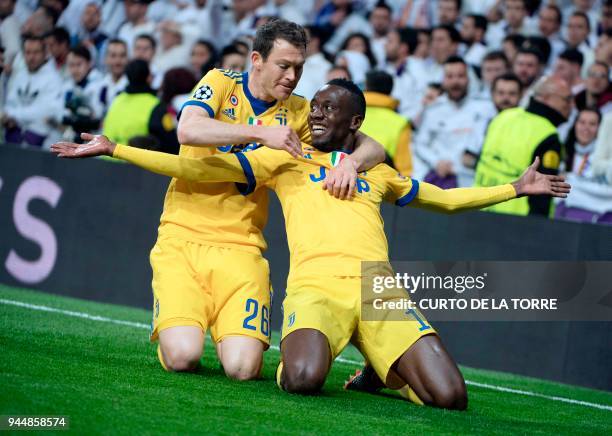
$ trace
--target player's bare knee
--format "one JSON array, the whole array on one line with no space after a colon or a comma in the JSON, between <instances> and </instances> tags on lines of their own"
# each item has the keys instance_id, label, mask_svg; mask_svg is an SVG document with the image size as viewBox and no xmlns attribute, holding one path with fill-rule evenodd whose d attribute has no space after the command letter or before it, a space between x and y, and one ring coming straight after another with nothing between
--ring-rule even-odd
<instances>
[{"instance_id":1,"label":"player's bare knee","mask_svg":"<svg viewBox=\"0 0 612 436\"><path fill-rule=\"evenodd\" d=\"M466 410L468 401L466 388L462 378L458 380L449 380L448 383L442 384L437 387L430 392L433 401L431 405L441 408L453 410Z\"/></svg>"},{"instance_id":2,"label":"player's bare knee","mask_svg":"<svg viewBox=\"0 0 612 436\"><path fill-rule=\"evenodd\" d=\"M262 356L260 355L245 356L237 355L231 355L230 357L225 359L222 363L225 373L228 377L240 381L245 381L257 379L260 374L262 363Z\"/></svg>"},{"instance_id":3,"label":"player's bare knee","mask_svg":"<svg viewBox=\"0 0 612 436\"><path fill-rule=\"evenodd\" d=\"M284 361L283 375L282 379L283 389L287 392L308 395L320 392L325 382L327 371L320 365L304 361L297 361L289 364Z\"/></svg>"},{"instance_id":4,"label":"player's bare knee","mask_svg":"<svg viewBox=\"0 0 612 436\"><path fill-rule=\"evenodd\" d=\"M200 362L202 351L199 347L195 347L188 344L178 344L171 346L162 348L163 357L167 370L175 372L186 372L195 370Z\"/></svg>"}]
</instances>

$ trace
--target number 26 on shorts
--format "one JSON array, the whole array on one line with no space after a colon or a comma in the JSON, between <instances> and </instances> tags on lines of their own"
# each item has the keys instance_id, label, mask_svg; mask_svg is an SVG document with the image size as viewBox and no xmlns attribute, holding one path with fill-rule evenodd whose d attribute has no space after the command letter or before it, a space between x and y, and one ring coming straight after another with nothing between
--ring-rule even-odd
<instances>
[{"instance_id":1,"label":"number 26 on shorts","mask_svg":"<svg viewBox=\"0 0 612 436\"><path fill-rule=\"evenodd\" d=\"M270 336L270 310L266 305L262 305L259 311L259 302L254 299L250 298L246 300L245 307L245 311L248 315L243 322L243 328L254 331L260 330L263 335Z\"/></svg>"}]
</instances>

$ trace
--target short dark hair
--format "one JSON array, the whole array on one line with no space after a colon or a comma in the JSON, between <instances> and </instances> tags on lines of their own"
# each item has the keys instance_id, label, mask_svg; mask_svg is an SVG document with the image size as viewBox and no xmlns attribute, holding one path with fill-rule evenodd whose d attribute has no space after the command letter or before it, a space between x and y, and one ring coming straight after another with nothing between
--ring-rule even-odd
<instances>
[{"instance_id":1,"label":"short dark hair","mask_svg":"<svg viewBox=\"0 0 612 436\"><path fill-rule=\"evenodd\" d=\"M385 71L377 70L372 70L366 73L366 78L365 87L366 91L375 92L387 95L391 94L393 87L393 77Z\"/></svg>"},{"instance_id":2,"label":"short dark hair","mask_svg":"<svg viewBox=\"0 0 612 436\"><path fill-rule=\"evenodd\" d=\"M505 65L508 70L510 68L510 64L508 60L503 51L497 50L495 50L488 53L484 56L481 64L484 64L484 62L494 61L498 60L503 61Z\"/></svg>"},{"instance_id":3,"label":"short dark hair","mask_svg":"<svg viewBox=\"0 0 612 436\"><path fill-rule=\"evenodd\" d=\"M265 61L272 50L274 42L278 39L284 40L298 48L306 50L308 39L305 31L303 27L295 23L282 19L272 19L257 29L253 45L253 51L257 51Z\"/></svg>"},{"instance_id":4,"label":"short dark hair","mask_svg":"<svg viewBox=\"0 0 612 436\"><path fill-rule=\"evenodd\" d=\"M591 29L591 26L590 21L588 17L584 12L580 11L574 11L571 15L571 17L577 16L582 18L585 20L587 27L588 32L590 33Z\"/></svg>"},{"instance_id":5,"label":"short dark hair","mask_svg":"<svg viewBox=\"0 0 612 436\"><path fill-rule=\"evenodd\" d=\"M45 36L48 37L53 37L57 43L61 43L69 45L70 43L70 35L68 31L63 27L55 27Z\"/></svg>"},{"instance_id":6,"label":"short dark hair","mask_svg":"<svg viewBox=\"0 0 612 436\"><path fill-rule=\"evenodd\" d=\"M555 4L546 4L548 5L544 5L543 8L550 9L554 11L556 13L557 17L557 22L560 26L562 23L562 14L560 8Z\"/></svg>"},{"instance_id":7,"label":"short dark hair","mask_svg":"<svg viewBox=\"0 0 612 436\"><path fill-rule=\"evenodd\" d=\"M412 28L406 27L408 28L400 28L396 30L399 36L400 43L408 46L409 52L411 54L413 54L418 44L418 34L416 30Z\"/></svg>"},{"instance_id":8,"label":"short dark hair","mask_svg":"<svg viewBox=\"0 0 612 436\"><path fill-rule=\"evenodd\" d=\"M584 57L583 55L579 50L575 49L568 49L564 51L559 55L559 59L563 59L573 64L580 65L578 66L582 67L584 61Z\"/></svg>"},{"instance_id":9,"label":"short dark hair","mask_svg":"<svg viewBox=\"0 0 612 436\"><path fill-rule=\"evenodd\" d=\"M381 8L385 9L391 14L392 14L392 10L390 6L384 1L386 0L379 0L374 6L372 9L372 11L377 8ZM371 10L370 13L367 15L371 14Z\"/></svg>"},{"instance_id":10,"label":"short dark hair","mask_svg":"<svg viewBox=\"0 0 612 436\"><path fill-rule=\"evenodd\" d=\"M524 42L526 38L523 35L514 33L516 34L511 34L506 36L503 38L503 42L511 42L517 49L521 47Z\"/></svg>"},{"instance_id":11,"label":"short dark hair","mask_svg":"<svg viewBox=\"0 0 612 436\"><path fill-rule=\"evenodd\" d=\"M535 48L540 53L541 59L541 64L547 64L551 53L552 49L551 45L547 38L539 36L528 36L523 43L521 47L528 48Z\"/></svg>"},{"instance_id":12,"label":"short dark hair","mask_svg":"<svg viewBox=\"0 0 612 436\"><path fill-rule=\"evenodd\" d=\"M89 49L82 45L78 45L78 46L71 48L69 52L75 55L84 59L88 62L90 62L92 57L90 52Z\"/></svg>"},{"instance_id":13,"label":"short dark hair","mask_svg":"<svg viewBox=\"0 0 612 436\"><path fill-rule=\"evenodd\" d=\"M138 59L139 60L133 60L128 63L125 70L125 73L130 84L142 84L146 83L150 73L149 65L146 61Z\"/></svg>"},{"instance_id":14,"label":"short dark hair","mask_svg":"<svg viewBox=\"0 0 612 436\"><path fill-rule=\"evenodd\" d=\"M220 54L220 59L222 59L226 56L236 54L244 57L244 53L237 48L235 44L231 44L222 48L222 50Z\"/></svg>"},{"instance_id":15,"label":"short dark hair","mask_svg":"<svg viewBox=\"0 0 612 436\"><path fill-rule=\"evenodd\" d=\"M345 66L339 65L332 65L332 67L328 70L328 74L333 71L336 70L340 70L345 72L349 78L352 78L352 76L349 69Z\"/></svg>"},{"instance_id":16,"label":"short dark hair","mask_svg":"<svg viewBox=\"0 0 612 436\"><path fill-rule=\"evenodd\" d=\"M455 6L456 4L457 9L459 12L460 14L462 7L462 0L454 0Z\"/></svg>"},{"instance_id":17,"label":"short dark hair","mask_svg":"<svg viewBox=\"0 0 612 436\"><path fill-rule=\"evenodd\" d=\"M365 117L366 104L364 95L360 88L353 82L348 80L339 78L340 79L334 79L328 82L327 85L337 86L343 88L350 94L352 106L354 111L361 116Z\"/></svg>"},{"instance_id":18,"label":"short dark hair","mask_svg":"<svg viewBox=\"0 0 612 436\"><path fill-rule=\"evenodd\" d=\"M33 35L29 34L27 34L22 37L22 46L25 46L25 44L27 41L31 41L40 42L43 46L43 48L45 44L44 39L44 37L40 36Z\"/></svg>"},{"instance_id":19,"label":"short dark hair","mask_svg":"<svg viewBox=\"0 0 612 436\"><path fill-rule=\"evenodd\" d=\"M449 24L444 24L446 25L439 25L434 27L432 31L432 32L436 30L445 30L448 34L452 42L456 43L460 43L462 40L459 32L454 26Z\"/></svg>"},{"instance_id":20,"label":"short dark hair","mask_svg":"<svg viewBox=\"0 0 612 436\"><path fill-rule=\"evenodd\" d=\"M444 65L460 63L467 67L467 65L463 58L459 56L455 55L451 55L453 56L448 57L444 63Z\"/></svg>"},{"instance_id":21,"label":"short dark hair","mask_svg":"<svg viewBox=\"0 0 612 436\"><path fill-rule=\"evenodd\" d=\"M479 29L483 30L483 32L486 32L488 26L488 22L486 17L482 15L478 14L470 14L466 16L474 20L474 26Z\"/></svg>"},{"instance_id":22,"label":"short dark hair","mask_svg":"<svg viewBox=\"0 0 612 436\"><path fill-rule=\"evenodd\" d=\"M147 40L151 45L154 51L156 49L157 45L157 43L155 39L152 35L148 34L140 34L134 38L134 41L141 39Z\"/></svg>"},{"instance_id":23,"label":"short dark hair","mask_svg":"<svg viewBox=\"0 0 612 436\"><path fill-rule=\"evenodd\" d=\"M535 56L538 61L541 65L545 64L544 57L540 50L534 47L521 47L518 51L518 52L515 58L522 54L532 55Z\"/></svg>"},{"instance_id":24,"label":"short dark hair","mask_svg":"<svg viewBox=\"0 0 612 436\"><path fill-rule=\"evenodd\" d=\"M108 41L107 45L114 44L120 44L127 48L127 44L126 43L123 39L117 38L113 38L109 40Z\"/></svg>"},{"instance_id":25,"label":"short dark hair","mask_svg":"<svg viewBox=\"0 0 612 436\"><path fill-rule=\"evenodd\" d=\"M523 92L523 85L518 77L514 73L508 72L507 72L496 77L493 81L491 89L495 89L498 82L501 81L511 81L517 83L519 88L519 92Z\"/></svg>"}]
</instances>

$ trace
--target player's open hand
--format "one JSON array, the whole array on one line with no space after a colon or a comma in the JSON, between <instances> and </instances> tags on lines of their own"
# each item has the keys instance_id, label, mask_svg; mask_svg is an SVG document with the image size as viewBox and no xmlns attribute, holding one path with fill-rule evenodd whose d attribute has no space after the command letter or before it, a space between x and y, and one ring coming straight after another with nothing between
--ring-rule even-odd
<instances>
[{"instance_id":1,"label":"player's open hand","mask_svg":"<svg viewBox=\"0 0 612 436\"><path fill-rule=\"evenodd\" d=\"M112 156L116 145L103 135L94 135L82 132L81 137L87 143L79 144L68 142L58 142L51 145L51 151L60 157L67 158L82 158L100 156L105 155Z\"/></svg>"},{"instance_id":2,"label":"player's open hand","mask_svg":"<svg viewBox=\"0 0 612 436\"><path fill-rule=\"evenodd\" d=\"M350 199L354 194L357 178L356 164L348 157L340 161L338 165L327 172L327 176L323 182L323 189L327 190L330 194L340 199Z\"/></svg>"},{"instance_id":3,"label":"player's open hand","mask_svg":"<svg viewBox=\"0 0 612 436\"><path fill-rule=\"evenodd\" d=\"M298 157L302 156L301 142L296 132L291 128L287 126L273 127L266 127L268 126L262 128L261 141L264 145L270 148L280 150L284 150L291 154L294 157Z\"/></svg>"},{"instance_id":4,"label":"player's open hand","mask_svg":"<svg viewBox=\"0 0 612 436\"><path fill-rule=\"evenodd\" d=\"M547 175L537 172L540 162L540 158L536 157L532 165L529 166L518 180L512 184L517 192L517 196L536 195L549 195L556 197L565 198L570 191L571 187L565 180L564 176L554 175Z\"/></svg>"}]
</instances>

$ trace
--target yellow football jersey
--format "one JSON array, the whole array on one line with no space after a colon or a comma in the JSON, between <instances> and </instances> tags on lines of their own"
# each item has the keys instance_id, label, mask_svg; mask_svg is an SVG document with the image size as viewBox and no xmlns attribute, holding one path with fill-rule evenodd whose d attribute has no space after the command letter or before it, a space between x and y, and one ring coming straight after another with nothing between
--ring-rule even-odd
<instances>
[{"instance_id":1,"label":"yellow football jersey","mask_svg":"<svg viewBox=\"0 0 612 436\"><path fill-rule=\"evenodd\" d=\"M285 152L263 147L251 152L211 156L199 159L192 159L119 145L115 148L114 156L128 161L154 172L193 181L234 181L246 184L245 194L254 196L259 191L258 186L266 186L276 191L282 205L291 257L290 280L293 274L344 276L361 276L361 261L388 261L388 251L379 204L384 200L403 206L410 204L420 208L449 212L479 208L514 198L516 193L512 185L477 188L459 188L446 190L402 176L386 164L380 164L368 171L359 173L354 200L338 200L322 190L322 182L329 168L337 165L346 154L340 152L324 153L302 143L304 156L296 159Z\"/></svg>"},{"instance_id":2,"label":"yellow football jersey","mask_svg":"<svg viewBox=\"0 0 612 436\"><path fill-rule=\"evenodd\" d=\"M247 186L230 183L200 183L174 179L170 183L166 196L158 234L179 237L206 245L225 246L258 252L266 248L262 234L267 218L268 193L264 188L249 196L240 195ZM310 102L294 94L285 101L265 102L254 97L248 90L248 73L238 73L227 70L210 70L195 87L192 97L182 107L194 105L206 110L210 117L231 124L242 124L271 126L288 125L294 129L303 142L311 141L307 122ZM260 148L261 143L233 144L216 147L198 147L181 145L180 157L198 158L228 153L245 152Z\"/></svg>"}]
</instances>

